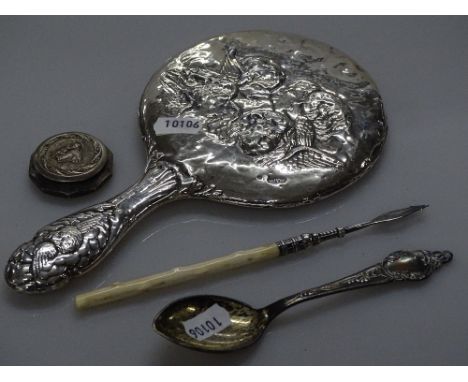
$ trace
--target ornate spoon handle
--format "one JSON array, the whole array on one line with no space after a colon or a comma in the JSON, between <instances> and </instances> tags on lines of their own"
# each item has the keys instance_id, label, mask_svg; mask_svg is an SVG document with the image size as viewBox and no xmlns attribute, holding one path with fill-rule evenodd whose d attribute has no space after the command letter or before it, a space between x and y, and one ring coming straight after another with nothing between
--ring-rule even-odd
<instances>
[{"instance_id":1,"label":"ornate spoon handle","mask_svg":"<svg viewBox=\"0 0 468 382\"><path fill-rule=\"evenodd\" d=\"M359 272L335 281L325 284L321 286L306 290L282 299L265 307L264 310L270 320L287 309L300 303L321 297L365 287L389 283L395 281L401 281L410 280L415 281L422 280L428 277L445 263L450 262L453 256L451 252L447 251L433 251L417 250L415 251L397 251L389 255L380 263L365 269Z\"/></svg>"}]
</instances>

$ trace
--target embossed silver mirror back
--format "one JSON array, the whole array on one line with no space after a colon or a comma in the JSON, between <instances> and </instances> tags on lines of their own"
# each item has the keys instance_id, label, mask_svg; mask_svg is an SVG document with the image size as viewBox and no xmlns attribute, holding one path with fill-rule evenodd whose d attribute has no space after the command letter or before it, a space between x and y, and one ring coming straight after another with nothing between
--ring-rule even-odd
<instances>
[{"instance_id":1,"label":"embossed silver mirror back","mask_svg":"<svg viewBox=\"0 0 468 382\"><path fill-rule=\"evenodd\" d=\"M286 207L309 203L343 189L364 174L377 159L385 139L386 131L381 99L374 84L367 74L347 56L324 44L299 37L266 32L242 32L213 38L182 53L153 76L143 94L140 107L140 122L148 154L146 170L142 178L119 195L60 219L39 229L30 240L17 247L5 266L5 277L9 286L20 292L41 293L57 289L95 267L139 220L162 204L185 198L202 198L247 206L266 207ZM184 129L166 130L172 117L172 122Z\"/></svg>"},{"instance_id":2,"label":"embossed silver mirror back","mask_svg":"<svg viewBox=\"0 0 468 382\"><path fill-rule=\"evenodd\" d=\"M263 31L254 31L229 34L213 38L181 53L153 76L143 93L140 110L141 125L149 154L164 153L165 160L178 164L189 177L195 177L215 191L209 197L236 204L267 206L288 206L310 202L327 196L349 185L365 173L378 157L385 139L387 128L385 123L381 98L373 81L350 57L326 44L296 36ZM201 128L198 134L156 134L153 126L160 117L180 117L199 121Z\"/></svg>"}]
</instances>

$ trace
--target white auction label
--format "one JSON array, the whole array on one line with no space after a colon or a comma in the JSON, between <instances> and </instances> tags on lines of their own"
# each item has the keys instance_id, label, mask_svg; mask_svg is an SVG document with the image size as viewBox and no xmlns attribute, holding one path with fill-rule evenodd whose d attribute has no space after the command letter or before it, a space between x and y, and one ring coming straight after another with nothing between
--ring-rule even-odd
<instances>
[{"instance_id":1,"label":"white auction label","mask_svg":"<svg viewBox=\"0 0 468 382\"><path fill-rule=\"evenodd\" d=\"M177 134L197 134L201 129L201 125L200 121L196 118L184 117L161 117L152 125L156 135Z\"/></svg>"},{"instance_id":2,"label":"white auction label","mask_svg":"<svg viewBox=\"0 0 468 382\"><path fill-rule=\"evenodd\" d=\"M231 322L229 312L225 309L217 304L216 303L202 313L199 314L193 318L183 322L183 325L187 334L198 341L202 341L223 330L231 325Z\"/></svg>"}]
</instances>

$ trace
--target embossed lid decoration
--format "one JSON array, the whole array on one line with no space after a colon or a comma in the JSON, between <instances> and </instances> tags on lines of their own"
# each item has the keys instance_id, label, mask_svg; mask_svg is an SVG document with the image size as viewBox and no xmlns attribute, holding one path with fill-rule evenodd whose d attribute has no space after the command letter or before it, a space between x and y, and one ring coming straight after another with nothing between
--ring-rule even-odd
<instances>
[{"instance_id":1,"label":"embossed lid decoration","mask_svg":"<svg viewBox=\"0 0 468 382\"><path fill-rule=\"evenodd\" d=\"M88 134L77 132L68 132L59 134L49 138L40 144L31 157L30 166L30 177L42 191L63 196L72 196L86 193L96 189L111 175L112 161L112 153L100 140Z\"/></svg>"}]
</instances>

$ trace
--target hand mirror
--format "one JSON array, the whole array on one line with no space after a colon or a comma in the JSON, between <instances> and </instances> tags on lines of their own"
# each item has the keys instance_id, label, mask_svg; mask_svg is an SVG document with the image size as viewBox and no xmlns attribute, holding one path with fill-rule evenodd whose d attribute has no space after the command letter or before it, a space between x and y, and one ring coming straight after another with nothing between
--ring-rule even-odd
<instances>
[{"instance_id":1,"label":"hand mirror","mask_svg":"<svg viewBox=\"0 0 468 382\"><path fill-rule=\"evenodd\" d=\"M163 203L186 198L204 198L221 202L256 207L289 207L311 203L335 193L357 180L374 164L384 143L387 129L384 118L381 98L374 83L365 71L346 55L325 44L296 36L262 31L252 31L224 35L207 40L185 51L170 61L151 78L142 95L140 107L140 125L147 152L147 168L141 180L119 195L56 221L40 229L32 240L21 245L9 259L6 269L6 280L11 287L21 292L36 293L58 289L72 278L90 270L111 251L121 237L143 216Z\"/></svg>"}]
</instances>

